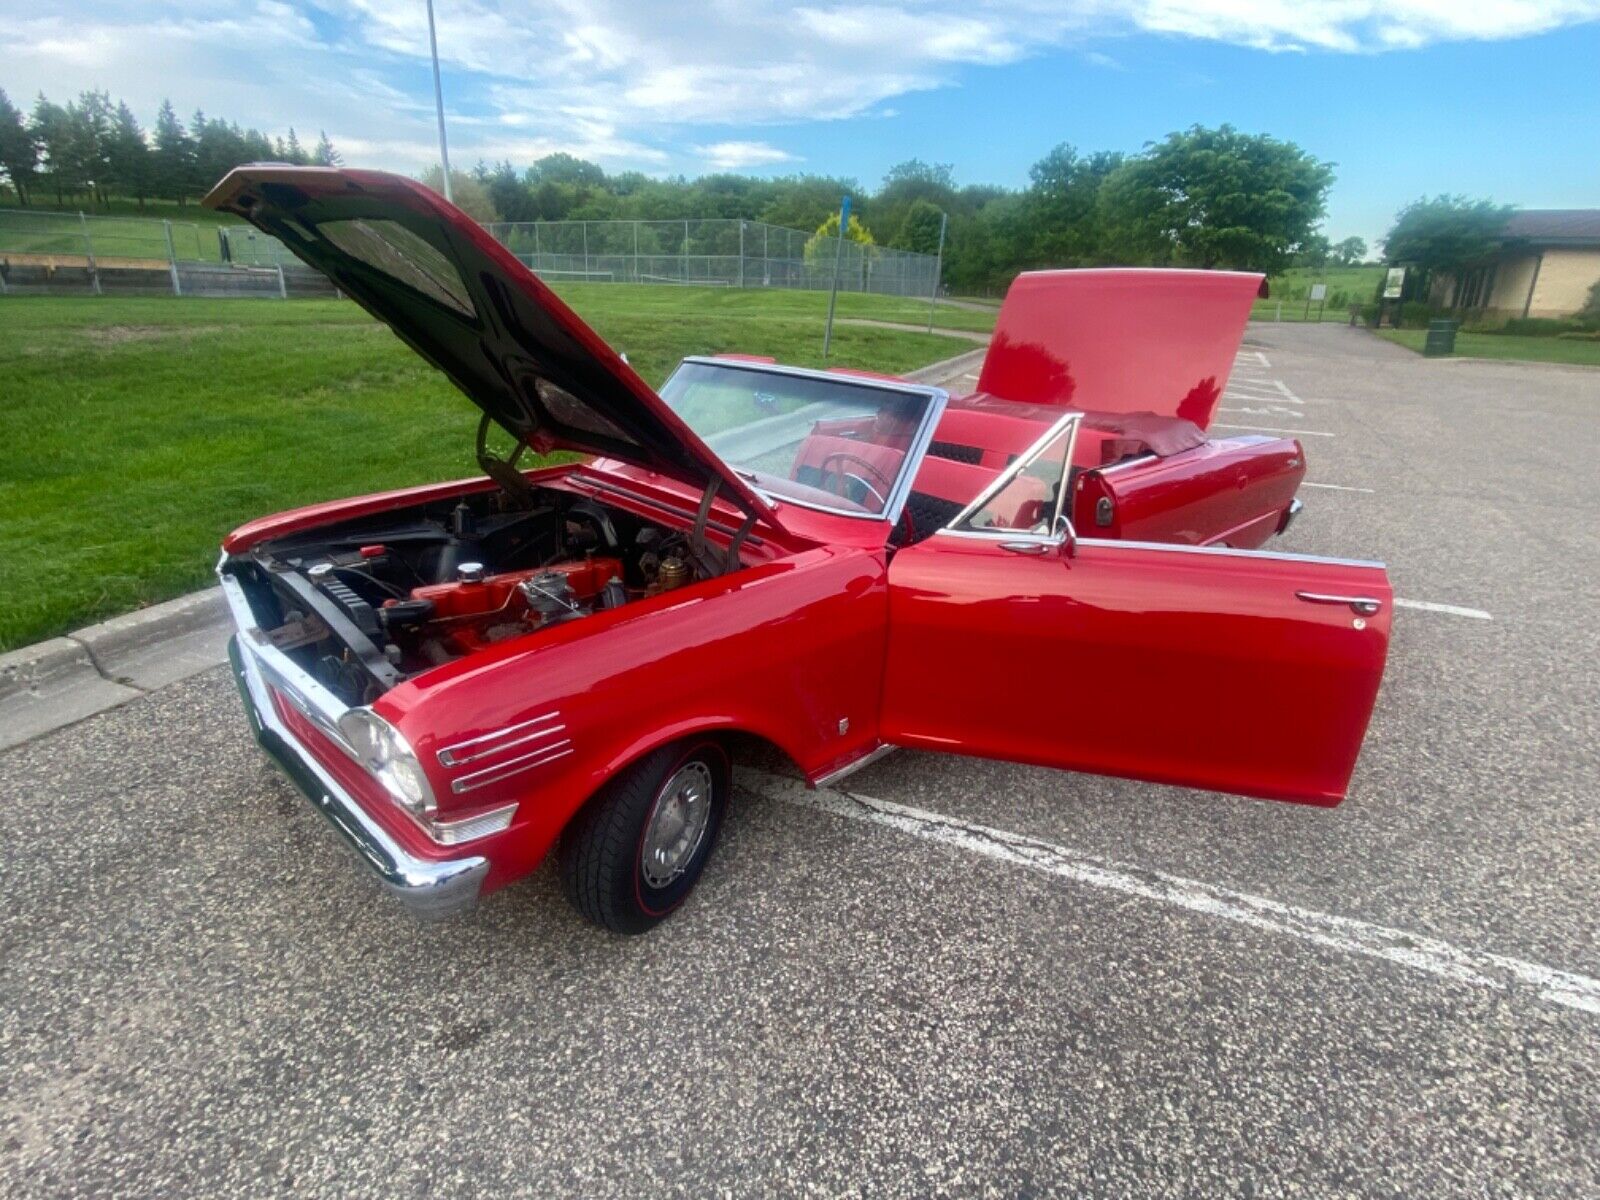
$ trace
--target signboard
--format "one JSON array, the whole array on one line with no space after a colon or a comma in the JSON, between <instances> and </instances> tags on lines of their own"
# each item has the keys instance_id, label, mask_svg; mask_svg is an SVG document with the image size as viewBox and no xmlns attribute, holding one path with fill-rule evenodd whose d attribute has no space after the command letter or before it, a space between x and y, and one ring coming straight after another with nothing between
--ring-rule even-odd
<instances>
[{"instance_id":1,"label":"signboard","mask_svg":"<svg viewBox=\"0 0 1600 1200\"><path fill-rule=\"evenodd\" d=\"M1314 302L1320 302L1325 300L1326 294L1326 284L1322 283L1316 283L1311 286L1310 296L1310 300Z\"/></svg>"},{"instance_id":2,"label":"signboard","mask_svg":"<svg viewBox=\"0 0 1600 1200\"><path fill-rule=\"evenodd\" d=\"M1405 274L1405 267L1396 267L1388 269L1382 295L1385 300L1399 300L1402 293Z\"/></svg>"}]
</instances>

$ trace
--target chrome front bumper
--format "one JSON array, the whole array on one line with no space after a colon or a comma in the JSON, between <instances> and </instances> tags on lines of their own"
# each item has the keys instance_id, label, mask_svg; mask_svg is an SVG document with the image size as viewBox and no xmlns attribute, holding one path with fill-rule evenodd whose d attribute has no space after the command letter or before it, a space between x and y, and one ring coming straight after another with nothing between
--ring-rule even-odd
<instances>
[{"instance_id":1,"label":"chrome front bumper","mask_svg":"<svg viewBox=\"0 0 1600 1200\"><path fill-rule=\"evenodd\" d=\"M235 582L225 579L224 590L243 629L229 641L228 654L254 735L261 746L321 814L335 827L342 839L376 875L383 887L423 920L443 919L473 907L490 863L479 855L439 861L422 859L410 854L380 827L296 739L278 715L267 689L266 675L273 669L263 661L264 651L253 650L247 641L255 623ZM291 702L303 703L305 690Z\"/></svg>"}]
</instances>

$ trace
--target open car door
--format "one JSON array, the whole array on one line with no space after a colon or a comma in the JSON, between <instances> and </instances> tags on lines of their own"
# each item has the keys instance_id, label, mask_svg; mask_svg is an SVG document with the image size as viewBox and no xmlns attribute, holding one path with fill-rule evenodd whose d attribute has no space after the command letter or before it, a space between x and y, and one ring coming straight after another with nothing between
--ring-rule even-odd
<instances>
[{"instance_id":1,"label":"open car door","mask_svg":"<svg viewBox=\"0 0 1600 1200\"><path fill-rule=\"evenodd\" d=\"M1249 551L1078 539L1064 518L1078 414L1066 415L946 529L896 553L890 566L889 645L880 736L889 743L1326 806L1344 799L1382 677L1393 596L1382 564Z\"/></svg>"}]
</instances>

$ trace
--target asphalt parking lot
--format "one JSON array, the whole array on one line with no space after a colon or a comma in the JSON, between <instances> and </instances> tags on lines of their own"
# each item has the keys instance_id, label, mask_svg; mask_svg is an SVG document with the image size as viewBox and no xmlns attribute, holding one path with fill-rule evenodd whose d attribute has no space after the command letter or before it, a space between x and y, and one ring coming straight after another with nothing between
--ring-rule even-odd
<instances>
[{"instance_id":1,"label":"asphalt parking lot","mask_svg":"<svg viewBox=\"0 0 1600 1200\"><path fill-rule=\"evenodd\" d=\"M0 1192L9 1195L1023 1195L1590 1196L1600 1193L1600 539L1600 370L1424 359L1346 327L1252 326L1220 419L1232 426L1302 434L1310 465L1305 511L1281 549L1385 559L1400 599L1385 687L1348 802L1329 812L926 754L894 754L842 785L866 800L795 792L775 762L750 763L716 859L689 905L646 939L619 939L582 924L560 898L549 868L447 926L418 926L355 871L321 821L254 750L226 670L210 671L0 756Z\"/></svg>"}]
</instances>

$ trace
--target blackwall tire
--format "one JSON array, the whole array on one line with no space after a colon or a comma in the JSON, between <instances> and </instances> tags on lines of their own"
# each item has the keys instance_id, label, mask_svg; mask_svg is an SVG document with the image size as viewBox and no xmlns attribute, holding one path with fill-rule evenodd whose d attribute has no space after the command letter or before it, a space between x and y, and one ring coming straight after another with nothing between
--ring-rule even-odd
<instances>
[{"instance_id":1,"label":"blackwall tire","mask_svg":"<svg viewBox=\"0 0 1600 1200\"><path fill-rule=\"evenodd\" d=\"M714 739L689 739L655 751L623 770L591 799L563 832L557 849L562 884L570 903L583 917L617 934L645 933L671 913L692 892L716 843L731 786L730 761L722 744Z\"/></svg>"}]
</instances>

